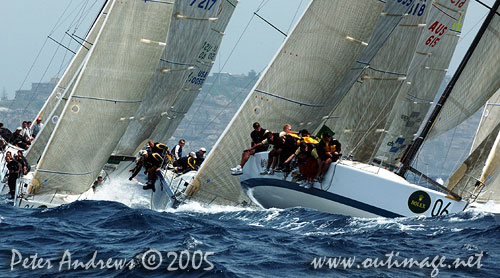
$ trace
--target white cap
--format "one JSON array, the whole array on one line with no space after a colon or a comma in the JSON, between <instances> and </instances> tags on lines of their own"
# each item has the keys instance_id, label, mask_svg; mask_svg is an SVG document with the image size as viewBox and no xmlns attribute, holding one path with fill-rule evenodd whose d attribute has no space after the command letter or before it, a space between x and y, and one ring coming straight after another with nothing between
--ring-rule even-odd
<instances>
[{"instance_id":1,"label":"white cap","mask_svg":"<svg viewBox=\"0 0 500 278\"><path fill-rule=\"evenodd\" d=\"M190 152L189 155L194 158L196 158L196 156L195 152Z\"/></svg>"},{"instance_id":2,"label":"white cap","mask_svg":"<svg viewBox=\"0 0 500 278\"><path fill-rule=\"evenodd\" d=\"M206 152L206 150L203 146L201 149L200 147L200 151L205 152Z\"/></svg>"},{"instance_id":3,"label":"white cap","mask_svg":"<svg viewBox=\"0 0 500 278\"><path fill-rule=\"evenodd\" d=\"M15 130L22 130L22 127L19 127Z\"/></svg>"}]
</instances>

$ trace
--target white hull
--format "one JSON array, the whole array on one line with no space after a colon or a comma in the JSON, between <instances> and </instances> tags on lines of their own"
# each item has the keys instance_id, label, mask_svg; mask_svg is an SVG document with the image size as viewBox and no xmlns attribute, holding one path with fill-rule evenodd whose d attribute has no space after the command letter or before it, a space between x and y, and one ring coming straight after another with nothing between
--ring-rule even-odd
<instances>
[{"instance_id":1,"label":"white hull","mask_svg":"<svg viewBox=\"0 0 500 278\"><path fill-rule=\"evenodd\" d=\"M158 178L155 184L155 191L151 193L151 209L159 211L168 208L176 208L184 197L182 193L186 190L187 186L193 181L196 171L192 171L185 174L180 175L176 174L170 170L163 169L158 172Z\"/></svg>"},{"instance_id":2,"label":"white hull","mask_svg":"<svg viewBox=\"0 0 500 278\"><path fill-rule=\"evenodd\" d=\"M16 192L14 200L14 206L25 208L49 208L58 206L80 200L92 199L94 193L89 185L89 190L79 195L70 195L64 192L57 192L54 194L48 194L32 195L27 192L27 188L33 177L34 171L34 167L33 165L31 171L17 180ZM5 154L8 150L14 155L20 149L9 144L5 151L1 155L0 166L2 164L0 174L2 180L7 172L5 160ZM0 185L2 195L3 194L9 194L9 189L7 183Z\"/></svg>"},{"instance_id":3,"label":"white hull","mask_svg":"<svg viewBox=\"0 0 500 278\"><path fill-rule=\"evenodd\" d=\"M410 183L394 173L375 166L349 161L344 161L331 164L330 168L322 183L315 183L312 189L303 188L289 175L285 178L283 173L276 173L272 175L259 175L267 163L267 152L254 154L246 164L240 180L243 188L249 198L264 208L273 208L307 207L330 213L359 217L402 217L422 215L429 216L434 216L463 211L468 203L464 201L456 201L449 198L443 193Z\"/></svg>"}]
</instances>

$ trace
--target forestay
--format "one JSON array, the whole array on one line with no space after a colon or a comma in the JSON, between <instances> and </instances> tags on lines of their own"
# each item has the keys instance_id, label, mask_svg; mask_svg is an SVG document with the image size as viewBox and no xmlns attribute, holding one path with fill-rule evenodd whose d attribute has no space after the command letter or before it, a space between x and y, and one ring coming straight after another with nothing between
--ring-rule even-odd
<instances>
[{"instance_id":1,"label":"forestay","mask_svg":"<svg viewBox=\"0 0 500 278\"><path fill-rule=\"evenodd\" d=\"M424 32L420 35L420 39L408 72L408 78L401 88L386 124L383 135L376 149L375 160L382 163L393 167L397 166L400 157L417 132L429 109L446 73L458 41L466 9L469 1L460 1L440 0L432 3Z\"/></svg>"},{"instance_id":2,"label":"forestay","mask_svg":"<svg viewBox=\"0 0 500 278\"><path fill-rule=\"evenodd\" d=\"M355 83L335 110L331 113L332 117L325 124L336 132L336 137L342 144L342 150L344 154L351 154L356 161L368 161L381 134L378 130L383 127L401 85L406 83L406 75L420 35L425 26L425 20L430 8L424 0L414 2L408 13L392 33L387 41L370 63L366 65L360 79Z\"/></svg>"},{"instance_id":3,"label":"forestay","mask_svg":"<svg viewBox=\"0 0 500 278\"><path fill-rule=\"evenodd\" d=\"M352 65L365 49L365 44L358 43L368 41L385 4L375 1L343 1L317 0L311 2L303 15L274 58L210 152L197 175L189 193L195 193L194 198L206 202L229 203L233 204L247 199L240 187L238 177L231 176L229 169L239 163L242 151L250 146L250 134L252 122L259 121L264 128L279 132L285 123L290 123L294 129L307 128L312 130L319 125L319 121L311 121L323 106L331 93L340 83L349 70L345 65Z\"/></svg>"},{"instance_id":4,"label":"forestay","mask_svg":"<svg viewBox=\"0 0 500 278\"><path fill-rule=\"evenodd\" d=\"M121 155L134 155L137 148L141 148L145 140L149 138L162 118L173 118L177 116L177 111L171 109L172 104L182 90L185 80L196 68L194 64L198 56L203 43L206 36L211 33L215 23L217 14L225 0L193 0L189 1L184 0L175 2L172 18L165 49L162 55L161 60L153 79L136 114L116 148L115 153Z\"/></svg>"},{"instance_id":5,"label":"forestay","mask_svg":"<svg viewBox=\"0 0 500 278\"><path fill-rule=\"evenodd\" d=\"M72 59L69 65L65 71L37 116L42 119L43 127L40 131L35 139L32 143L26 155L26 159L30 165L35 165L43 152L65 105L69 94L72 90L77 77L80 72L88 53L94 42L101 28L105 18L109 11L112 1L107 1L82 44L82 45Z\"/></svg>"},{"instance_id":6,"label":"forestay","mask_svg":"<svg viewBox=\"0 0 500 278\"><path fill-rule=\"evenodd\" d=\"M28 192L36 194L62 192L69 194L79 194L88 190L106 162L129 123L125 119L134 115L160 59L162 47L145 43L144 40L164 41L168 33L169 20L161 20L169 17L173 6L163 1L149 1L136 0L132 1L114 1L85 63L47 145L42 155Z\"/></svg>"},{"instance_id":7,"label":"forestay","mask_svg":"<svg viewBox=\"0 0 500 278\"><path fill-rule=\"evenodd\" d=\"M175 131L201 90L201 88L213 65L226 28L237 4L236 0L222 0L218 10L216 23L212 26L207 37L203 43L194 62L195 69L189 73L180 92L176 93L177 97L169 110L169 117L163 117L159 123L151 136L156 141L167 142Z\"/></svg>"},{"instance_id":8,"label":"forestay","mask_svg":"<svg viewBox=\"0 0 500 278\"><path fill-rule=\"evenodd\" d=\"M500 78L498 78L498 66L500 63L500 16L495 15L492 19L471 57L450 94L450 95L442 109L438 119L429 134L428 140L433 138L456 126L475 113L500 87Z\"/></svg>"}]
</instances>

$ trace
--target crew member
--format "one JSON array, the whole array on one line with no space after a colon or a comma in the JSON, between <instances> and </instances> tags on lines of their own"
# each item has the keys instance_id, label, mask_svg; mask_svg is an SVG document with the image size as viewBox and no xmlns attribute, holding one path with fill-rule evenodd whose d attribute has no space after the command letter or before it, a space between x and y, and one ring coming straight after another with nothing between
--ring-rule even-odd
<instances>
[{"instance_id":1,"label":"crew member","mask_svg":"<svg viewBox=\"0 0 500 278\"><path fill-rule=\"evenodd\" d=\"M8 182L10 197L10 199L14 199L17 179L19 176L20 164L16 161L10 156L6 156L6 160L8 172Z\"/></svg>"},{"instance_id":2,"label":"crew member","mask_svg":"<svg viewBox=\"0 0 500 278\"><path fill-rule=\"evenodd\" d=\"M160 154L156 153L151 153L149 150L144 156L144 166L146 169L148 176L148 180L146 186L143 187L144 190L152 189L155 193L155 189L154 185L157 179L157 173L160 169L161 166L163 162L163 160Z\"/></svg>"},{"instance_id":3,"label":"crew member","mask_svg":"<svg viewBox=\"0 0 500 278\"><path fill-rule=\"evenodd\" d=\"M176 171L182 173L186 173L190 171L197 170L196 159L196 155L193 151L188 155L190 156L183 157L178 160L174 162L174 166L176 166Z\"/></svg>"},{"instance_id":4,"label":"crew member","mask_svg":"<svg viewBox=\"0 0 500 278\"><path fill-rule=\"evenodd\" d=\"M28 149L29 148L30 142L28 141L21 135L22 127L18 127L12 136L11 139L10 143L24 149Z\"/></svg>"},{"instance_id":5,"label":"crew member","mask_svg":"<svg viewBox=\"0 0 500 278\"><path fill-rule=\"evenodd\" d=\"M172 150L172 153L174 160L177 160L181 158L182 156L182 150L185 144L185 140L184 139L180 139L177 145L176 144Z\"/></svg>"},{"instance_id":6,"label":"crew member","mask_svg":"<svg viewBox=\"0 0 500 278\"><path fill-rule=\"evenodd\" d=\"M95 192L95 191L97 187L98 186L102 184L103 178L102 176L98 176L98 178L94 182L92 186L93 191Z\"/></svg>"},{"instance_id":7,"label":"crew member","mask_svg":"<svg viewBox=\"0 0 500 278\"><path fill-rule=\"evenodd\" d=\"M31 134L34 139L40 131L42 129L43 125L41 122L41 118L39 117L38 117L35 122L36 123L32 125L31 130Z\"/></svg>"},{"instance_id":8,"label":"crew member","mask_svg":"<svg viewBox=\"0 0 500 278\"><path fill-rule=\"evenodd\" d=\"M196 166L199 167L200 167L204 160L204 156L206 152L206 149L204 147L200 148L195 154L196 154Z\"/></svg>"},{"instance_id":9,"label":"crew member","mask_svg":"<svg viewBox=\"0 0 500 278\"><path fill-rule=\"evenodd\" d=\"M151 140L148 141L149 150L153 153L158 153L162 155L168 152L169 150L168 146L160 142L157 142L155 143Z\"/></svg>"},{"instance_id":10,"label":"crew member","mask_svg":"<svg viewBox=\"0 0 500 278\"><path fill-rule=\"evenodd\" d=\"M136 159L136 166L132 169L129 171L133 173L132 174L129 178L130 182L135 176L137 176L143 166L144 166L145 156L147 153L147 151L145 150L141 150L140 152L139 150L138 156Z\"/></svg>"},{"instance_id":11,"label":"crew member","mask_svg":"<svg viewBox=\"0 0 500 278\"><path fill-rule=\"evenodd\" d=\"M21 173L24 175L26 175L29 171L30 173L30 166L28 162L24 156L23 157L23 152L20 150L18 150L17 155L17 159L16 159L20 164L21 165L20 172Z\"/></svg>"},{"instance_id":12,"label":"crew member","mask_svg":"<svg viewBox=\"0 0 500 278\"><path fill-rule=\"evenodd\" d=\"M254 130L251 132L250 136L252 140L251 144L251 148L243 151L241 160L240 164L232 168L231 169L231 175L240 175L244 172L241 170L250 157L252 155L259 152L267 151L268 147L267 145L261 145L252 149L255 145L260 143L267 138L266 135L269 131L261 127L260 123L256 122L253 125Z\"/></svg>"},{"instance_id":13,"label":"crew member","mask_svg":"<svg viewBox=\"0 0 500 278\"><path fill-rule=\"evenodd\" d=\"M295 157L297 157L299 167L299 171L302 177L306 178L305 188L311 188L312 184L314 180L317 166L316 161L318 158L318 154L316 149L311 144L307 144L304 141L300 143L299 147L294 154L291 155L284 163L288 163Z\"/></svg>"}]
</instances>

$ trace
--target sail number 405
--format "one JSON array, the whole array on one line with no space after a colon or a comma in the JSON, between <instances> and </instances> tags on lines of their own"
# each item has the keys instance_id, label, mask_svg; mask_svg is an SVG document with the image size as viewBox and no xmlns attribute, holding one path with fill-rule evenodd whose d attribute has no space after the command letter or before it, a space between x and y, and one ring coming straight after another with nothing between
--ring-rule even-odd
<instances>
[{"instance_id":1,"label":"sail number 405","mask_svg":"<svg viewBox=\"0 0 500 278\"><path fill-rule=\"evenodd\" d=\"M197 6L199 8L207 10L210 10L214 5L217 1L218 0L192 0L192 3L191 1L190 6L196 5L196 3L198 3Z\"/></svg>"},{"instance_id":2,"label":"sail number 405","mask_svg":"<svg viewBox=\"0 0 500 278\"><path fill-rule=\"evenodd\" d=\"M443 208L444 203L443 200L439 199L434 203L434 204L433 208L431 212L431 216L445 215L449 214L448 210L446 209L450 206L451 202L448 202Z\"/></svg>"}]
</instances>

